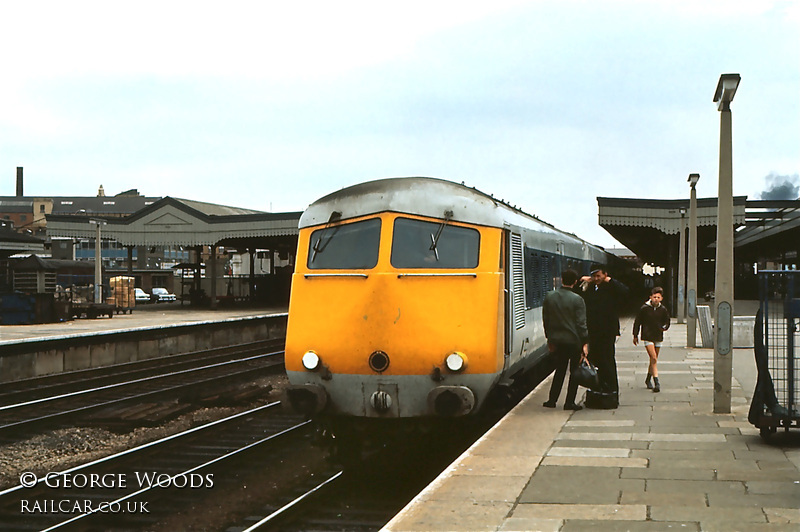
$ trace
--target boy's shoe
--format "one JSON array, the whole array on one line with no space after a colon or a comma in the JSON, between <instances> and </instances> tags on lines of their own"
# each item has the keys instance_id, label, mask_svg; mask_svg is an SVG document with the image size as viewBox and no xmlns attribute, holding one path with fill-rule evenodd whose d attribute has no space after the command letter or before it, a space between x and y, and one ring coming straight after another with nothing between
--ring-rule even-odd
<instances>
[{"instance_id":1,"label":"boy's shoe","mask_svg":"<svg viewBox=\"0 0 800 532\"><path fill-rule=\"evenodd\" d=\"M564 410L569 410L578 411L583 409L583 406L576 404L572 403L574 404L569 404L564 406Z\"/></svg>"},{"instance_id":2,"label":"boy's shoe","mask_svg":"<svg viewBox=\"0 0 800 532\"><path fill-rule=\"evenodd\" d=\"M547 401L543 403L543 406L547 408L554 408L556 407L556 403L553 401Z\"/></svg>"}]
</instances>

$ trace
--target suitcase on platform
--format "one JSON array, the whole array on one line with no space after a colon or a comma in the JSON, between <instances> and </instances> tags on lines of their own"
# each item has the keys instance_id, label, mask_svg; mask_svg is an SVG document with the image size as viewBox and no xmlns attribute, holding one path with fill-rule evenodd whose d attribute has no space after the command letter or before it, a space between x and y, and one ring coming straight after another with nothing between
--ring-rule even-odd
<instances>
[{"instance_id":1,"label":"suitcase on platform","mask_svg":"<svg viewBox=\"0 0 800 532\"><path fill-rule=\"evenodd\" d=\"M602 392L590 390L587 390L584 402L585 407L591 409L616 409L619 405L618 392Z\"/></svg>"}]
</instances>

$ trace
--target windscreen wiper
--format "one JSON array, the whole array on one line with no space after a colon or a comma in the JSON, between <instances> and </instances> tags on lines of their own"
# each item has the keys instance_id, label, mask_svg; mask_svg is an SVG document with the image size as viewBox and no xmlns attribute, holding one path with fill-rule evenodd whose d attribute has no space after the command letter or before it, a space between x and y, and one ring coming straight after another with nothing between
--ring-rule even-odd
<instances>
[{"instance_id":1,"label":"windscreen wiper","mask_svg":"<svg viewBox=\"0 0 800 532\"><path fill-rule=\"evenodd\" d=\"M439 261L439 255L437 245L444 228L453 217L453 211L447 210L444 214L444 219L440 225L434 237L433 233L430 234L431 242L429 249L433 251L437 262Z\"/></svg>"},{"instance_id":2,"label":"windscreen wiper","mask_svg":"<svg viewBox=\"0 0 800 532\"><path fill-rule=\"evenodd\" d=\"M338 230L340 226L336 226L326 239L325 238L331 226L331 224L337 221L341 218L341 212L337 211L333 211L330 216L320 236L314 244L312 248L313 254L312 252L311 263L315 260L317 254L322 253L333 238Z\"/></svg>"}]
</instances>

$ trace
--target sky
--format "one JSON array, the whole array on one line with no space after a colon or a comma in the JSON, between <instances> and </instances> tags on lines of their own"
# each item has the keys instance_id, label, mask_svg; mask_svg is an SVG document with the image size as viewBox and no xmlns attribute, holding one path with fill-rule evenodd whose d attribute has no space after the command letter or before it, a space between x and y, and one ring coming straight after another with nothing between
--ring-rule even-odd
<instances>
[{"instance_id":1,"label":"sky","mask_svg":"<svg viewBox=\"0 0 800 532\"><path fill-rule=\"evenodd\" d=\"M24 166L25 196L92 196L102 184L108 196L134 188L145 196L170 196L274 212L301 210L328 193L364 181L395 176L431 176L464 183L505 200L559 228L606 247L620 245L597 224L597 197L674 199L689 197L688 174L699 172L698 197L717 196L720 115L712 99L721 73L740 73L741 82L732 104L734 194L756 198L797 193L800 176L800 1L711 0L407 1L206 2L146 1L135 2L34 1L0 3L0 72L0 195L15 195L16 167Z\"/></svg>"}]
</instances>

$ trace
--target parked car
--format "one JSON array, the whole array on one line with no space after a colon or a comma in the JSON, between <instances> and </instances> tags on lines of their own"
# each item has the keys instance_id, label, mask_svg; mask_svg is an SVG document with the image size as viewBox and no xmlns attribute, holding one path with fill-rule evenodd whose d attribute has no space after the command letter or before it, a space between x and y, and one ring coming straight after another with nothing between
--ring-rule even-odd
<instances>
[{"instance_id":1,"label":"parked car","mask_svg":"<svg viewBox=\"0 0 800 532\"><path fill-rule=\"evenodd\" d=\"M143 289L139 288L135 288L135 301L137 304L148 303L151 301L151 296L144 291Z\"/></svg>"},{"instance_id":2,"label":"parked car","mask_svg":"<svg viewBox=\"0 0 800 532\"><path fill-rule=\"evenodd\" d=\"M155 302L171 302L176 301L176 297L174 294L170 294L166 288L152 288L152 294L158 298Z\"/></svg>"}]
</instances>

